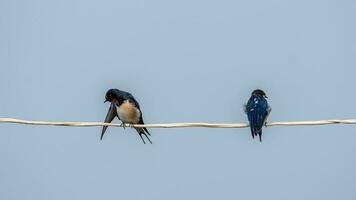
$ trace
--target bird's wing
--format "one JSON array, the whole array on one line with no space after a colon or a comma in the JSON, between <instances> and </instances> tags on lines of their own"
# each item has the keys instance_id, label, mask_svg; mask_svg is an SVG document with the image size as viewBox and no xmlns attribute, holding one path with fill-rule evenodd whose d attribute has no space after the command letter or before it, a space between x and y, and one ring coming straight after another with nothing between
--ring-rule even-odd
<instances>
[{"instance_id":1,"label":"bird's wing","mask_svg":"<svg viewBox=\"0 0 356 200\"><path fill-rule=\"evenodd\" d=\"M119 118L117 112L116 106L112 103L111 104L105 119L105 123L111 123L114 118L117 117ZM103 126L103 127L100 140L102 140L106 130L109 127L107 126Z\"/></svg>"},{"instance_id":2,"label":"bird's wing","mask_svg":"<svg viewBox=\"0 0 356 200\"><path fill-rule=\"evenodd\" d=\"M140 114L140 119L138 123L139 124L144 124L143 118L142 116L142 112L140 108L140 106L138 102L133 96L133 95L127 92L123 93L126 99L128 99L131 104L132 104L139 110ZM152 143L149 137L148 136L149 136L151 136L147 128L143 127L144 128L135 128L139 134L144 144L145 142L142 136L143 135L145 135L145 136L149 141L152 145ZM147 133L149 135L147 136Z\"/></svg>"},{"instance_id":3,"label":"bird's wing","mask_svg":"<svg viewBox=\"0 0 356 200\"><path fill-rule=\"evenodd\" d=\"M254 124L253 122L253 120L254 122L253 117L256 111L255 108L256 106L254 102L254 98L252 96L248 101L246 105L244 105L244 110L248 117L248 119L250 122L250 123Z\"/></svg>"},{"instance_id":4,"label":"bird's wing","mask_svg":"<svg viewBox=\"0 0 356 200\"><path fill-rule=\"evenodd\" d=\"M263 126L269 114L270 110L269 106L266 99L260 97L258 105L256 107L256 124L259 129Z\"/></svg>"},{"instance_id":5,"label":"bird's wing","mask_svg":"<svg viewBox=\"0 0 356 200\"><path fill-rule=\"evenodd\" d=\"M123 91L119 91L121 92L121 96L122 96L124 100L127 100L131 103L137 108L140 109L140 106L136 99L135 99L131 93Z\"/></svg>"},{"instance_id":6,"label":"bird's wing","mask_svg":"<svg viewBox=\"0 0 356 200\"><path fill-rule=\"evenodd\" d=\"M247 103L243 105L243 109L246 115L247 113L248 115L248 108Z\"/></svg>"},{"instance_id":7,"label":"bird's wing","mask_svg":"<svg viewBox=\"0 0 356 200\"><path fill-rule=\"evenodd\" d=\"M142 114L142 110L141 112L140 106L137 100L129 93L127 93L127 97L130 103L132 104L139 110L140 114L140 119L138 123L140 124L144 124ZM150 135L150 134L146 128L143 128L144 131Z\"/></svg>"},{"instance_id":8,"label":"bird's wing","mask_svg":"<svg viewBox=\"0 0 356 200\"><path fill-rule=\"evenodd\" d=\"M129 100L131 104L132 103L134 106L140 110L140 106L136 99L132 96L131 97Z\"/></svg>"},{"instance_id":9,"label":"bird's wing","mask_svg":"<svg viewBox=\"0 0 356 200\"><path fill-rule=\"evenodd\" d=\"M245 110L248 116L248 119L253 129L257 130L261 129L268 114L268 104L266 100L262 98L255 97L251 97L248 102L246 106L246 110Z\"/></svg>"},{"instance_id":10,"label":"bird's wing","mask_svg":"<svg viewBox=\"0 0 356 200\"><path fill-rule=\"evenodd\" d=\"M268 104L267 111L267 112L264 123L267 123L268 118L272 110L272 109Z\"/></svg>"}]
</instances>

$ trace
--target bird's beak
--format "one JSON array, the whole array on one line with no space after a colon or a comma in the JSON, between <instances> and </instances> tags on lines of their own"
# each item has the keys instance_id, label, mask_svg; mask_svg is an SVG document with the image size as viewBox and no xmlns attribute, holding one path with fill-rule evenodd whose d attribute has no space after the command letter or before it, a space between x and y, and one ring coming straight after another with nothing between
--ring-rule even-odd
<instances>
[{"instance_id":1,"label":"bird's beak","mask_svg":"<svg viewBox=\"0 0 356 200\"><path fill-rule=\"evenodd\" d=\"M108 102L108 100L105 100L104 103Z\"/></svg>"},{"instance_id":2,"label":"bird's beak","mask_svg":"<svg viewBox=\"0 0 356 200\"><path fill-rule=\"evenodd\" d=\"M263 97L268 98L266 95Z\"/></svg>"}]
</instances>

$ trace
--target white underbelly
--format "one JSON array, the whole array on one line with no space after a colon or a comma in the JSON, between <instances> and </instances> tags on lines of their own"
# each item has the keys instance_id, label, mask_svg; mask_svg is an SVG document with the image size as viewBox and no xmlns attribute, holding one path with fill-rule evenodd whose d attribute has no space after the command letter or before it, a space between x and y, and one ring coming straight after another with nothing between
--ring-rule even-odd
<instances>
[{"instance_id":1,"label":"white underbelly","mask_svg":"<svg viewBox=\"0 0 356 200\"><path fill-rule=\"evenodd\" d=\"M125 123L130 123L134 124L139 122L140 116L140 112L137 108L129 109L122 109L122 108L117 106L117 113L121 121Z\"/></svg>"}]
</instances>

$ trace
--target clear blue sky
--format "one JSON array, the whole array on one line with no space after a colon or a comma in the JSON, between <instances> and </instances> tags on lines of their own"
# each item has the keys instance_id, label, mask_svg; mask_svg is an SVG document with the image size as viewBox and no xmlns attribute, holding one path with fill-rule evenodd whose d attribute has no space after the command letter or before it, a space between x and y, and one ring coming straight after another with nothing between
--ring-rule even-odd
<instances>
[{"instance_id":1,"label":"clear blue sky","mask_svg":"<svg viewBox=\"0 0 356 200\"><path fill-rule=\"evenodd\" d=\"M267 92L273 110L269 121L315 120L333 118L355 118L356 32L356 0L287 0L221 1L187 0L175 1L153 0L115 1L72 0L54 1L38 0L28 1L1 0L0 5L0 117L12 117L36 120L63 121L103 121L109 105L103 103L105 91L110 88L117 88L131 92L140 102L146 123L183 122L246 122L243 106L254 88L262 88ZM143 145L135 131L130 129L110 128L103 141L99 141L101 128L46 127L0 124L0 199L12 200L137 199L171 200L192 199L213 200L217 199L312 200L356 199L356 144L356 126L290 127L272 127L265 130L262 144L252 140L248 129L151 129L153 145Z\"/></svg>"}]
</instances>

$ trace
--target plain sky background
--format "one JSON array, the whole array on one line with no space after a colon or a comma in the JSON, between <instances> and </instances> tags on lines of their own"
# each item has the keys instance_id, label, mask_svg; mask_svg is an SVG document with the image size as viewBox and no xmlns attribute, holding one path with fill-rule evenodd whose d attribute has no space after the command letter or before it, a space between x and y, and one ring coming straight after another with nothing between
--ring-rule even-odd
<instances>
[{"instance_id":1,"label":"plain sky background","mask_svg":"<svg viewBox=\"0 0 356 200\"><path fill-rule=\"evenodd\" d=\"M0 117L55 121L103 121L109 106L103 103L105 93L110 88L117 88L131 92L140 103L146 123L191 122L246 122L243 106L253 89L262 87L267 93L273 110L269 121L283 121L355 118L356 30L356 0L278 0L228 1L184 0L176 1L154 0L148 1L140 0L120 1L66 0L58 1L36 0L0 0ZM350 125L307 127L272 127L265 130L262 143L252 139L248 129L150 129L154 145L143 145L133 129L109 128L103 141L99 141L101 128L47 127L0 124L0 199L8 200L137 199L173 200L190 199L252 199L285 200L315 199L330 200L337 199L356 200L356 126Z\"/></svg>"}]
</instances>

